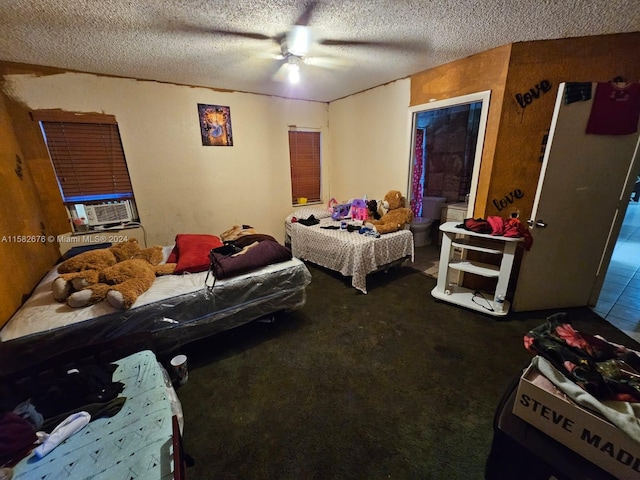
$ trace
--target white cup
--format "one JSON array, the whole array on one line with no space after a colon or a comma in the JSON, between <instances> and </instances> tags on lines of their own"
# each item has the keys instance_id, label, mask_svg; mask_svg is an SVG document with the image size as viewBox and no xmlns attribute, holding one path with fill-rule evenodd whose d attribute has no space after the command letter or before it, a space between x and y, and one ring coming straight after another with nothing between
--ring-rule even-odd
<instances>
[{"instance_id":1,"label":"white cup","mask_svg":"<svg viewBox=\"0 0 640 480\"><path fill-rule=\"evenodd\" d=\"M181 355L176 356L171 359L170 363L172 367L174 373L179 385L183 385L187 382L188 378L187 359L186 355Z\"/></svg>"}]
</instances>

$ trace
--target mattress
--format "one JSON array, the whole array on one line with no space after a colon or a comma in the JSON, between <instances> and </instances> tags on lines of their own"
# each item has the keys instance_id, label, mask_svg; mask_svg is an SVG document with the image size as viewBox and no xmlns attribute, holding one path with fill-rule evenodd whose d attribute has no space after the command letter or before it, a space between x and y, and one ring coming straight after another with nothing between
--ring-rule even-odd
<instances>
[{"instance_id":1,"label":"mattress","mask_svg":"<svg viewBox=\"0 0 640 480\"><path fill-rule=\"evenodd\" d=\"M158 480L173 479L172 434L172 413L170 395L163 373L154 354L149 351L142 351L114 362L118 366L112 377L114 382L122 382L125 386L121 394L126 400L121 410L114 416L95 419L40 460L33 455L28 455L13 468L13 479L18 480L54 478L58 480L71 479L103 480L134 478L141 480Z\"/></svg>"},{"instance_id":2,"label":"mattress","mask_svg":"<svg viewBox=\"0 0 640 480\"><path fill-rule=\"evenodd\" d=\"M205 285L206 272L158 277L148 291L141 295L130 310L116 310L105 301L90 307L75 309L54 301L51 292L51 284L57 275L54 269L44 277L28 300L0 331L0 369L12 371L30 362L31 355L42 359L48 348L53 352L72 349L80 342L87 344L99 343L144 332L149 332L156 353L161 355L170 353L185 344L283 310L296 310L306 302L305 289L312 277L302 260L294 258L288 261L268 265L254 271L229 278L217 280L212 289Z\"/></svg>"},{"instance_id":3,"label":"mattress","mask_svg":"<svg viewBox=\"0 0 640 480\"><path fill-rule=\"evenodd\" d=\"M52 330L99 317L120 312L105 301L84 308L72 308L63 303L58 303L53 300L51 288L52 282L58 277L57 266L49 271L39 283L23 306L14 314L0 331L0 341L5 341L40 332ZM202 289L204 282L204 275L194 274L172 275L156 278L151 288L140 296L132 306L131 310L158 302L167 298L192 293ZM166 259L172 247L164 247L163 254Z\"/></svg>"},{"instance_id":4,"label":"mattress","mask_svg":"<svg viewBox=\"0 0 640 480\"><path fill-rule=\"evenodd\" d=\"M406 229L382 235L378 238L339 228L341 222L326 218L321 218L318 224L307 226L298 222L289 224L292 254L296 257L339 272L343 275L352 277L352 286L362 292L367 294L366 283L366 275L396 262L409 258L413 261L414 257L413 235L410 230Z\"/></svg>"}]
</instances>

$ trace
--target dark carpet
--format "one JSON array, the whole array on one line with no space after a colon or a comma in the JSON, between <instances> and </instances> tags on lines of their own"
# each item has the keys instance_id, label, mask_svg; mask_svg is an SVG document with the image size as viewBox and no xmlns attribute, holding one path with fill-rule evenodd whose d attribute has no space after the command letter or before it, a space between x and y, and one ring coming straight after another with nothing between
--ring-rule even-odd
<instances>
[{"instance_id":1,"label":"dark carpet","mask_svg":"<svg viewBox=\"0 0 640 480\"><path fill-rule=\"evenodd\" d=\"M523 335L555 311L513 313L500 320L434 300L430 293L436 281L407 267L368 276L368 295L358 293L344 276L309 265L313 279L307 290L307 303L300 311L279 315L274 324L256 322L193 344L183 349L189 358L189 381L178 390L185 416L184 449L196 462L187 472L190 480L229 479L419 479L468 480L481 479L493 434L492 423L495 409L510 382L518 376L533 356L523 348ZM603 335L606 339L638 349L640 345L586 308L565 310L577 330Z\"/></svg>"}]
</instances>

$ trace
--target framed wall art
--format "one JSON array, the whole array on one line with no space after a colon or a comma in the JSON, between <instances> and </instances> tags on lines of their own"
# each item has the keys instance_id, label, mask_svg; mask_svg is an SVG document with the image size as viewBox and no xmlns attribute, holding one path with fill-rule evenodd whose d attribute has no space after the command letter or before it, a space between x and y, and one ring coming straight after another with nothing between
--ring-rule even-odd
<instances>
[{"instance_id":1,"label":"framed wall art","mask_svg":"<svg viewBox=\"0 0 640 480\"><path fill-rule=\"evenodd\" d=\"M202 146L233 146L233 139L231 123L230 107L225 106L202 104L198 104L198 112L202 142Z\"/></svg>"}]
</instances>

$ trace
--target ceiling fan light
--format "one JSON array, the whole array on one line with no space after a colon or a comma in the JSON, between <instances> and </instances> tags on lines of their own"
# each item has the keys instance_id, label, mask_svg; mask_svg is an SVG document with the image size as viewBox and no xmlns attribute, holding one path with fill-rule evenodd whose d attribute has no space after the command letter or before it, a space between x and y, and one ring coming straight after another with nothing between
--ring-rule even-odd
<instances>
[{"instance_id":1,"label":"ceiling fan light","mask_svg":"<svg viewBox=\"0 0 640 480\"><path fill-rule=\"evenodd\" d=\"M294 25L287 34L287 49L290 54L301 57L307 54L310 42L310 31L308 27L300 25Z\"/></svg>"},{"instance_id":2,"label":"ceiling fan light","mask_svg":"<svg viewBox=\"0 0 640 480\"><path fill-rule=\"evenodd\" d=\"M289 64L288 78L290 83L295 84L299 82L300 78L300 70L298 65L296 64Z\"/></svg>"}]
</instances>

